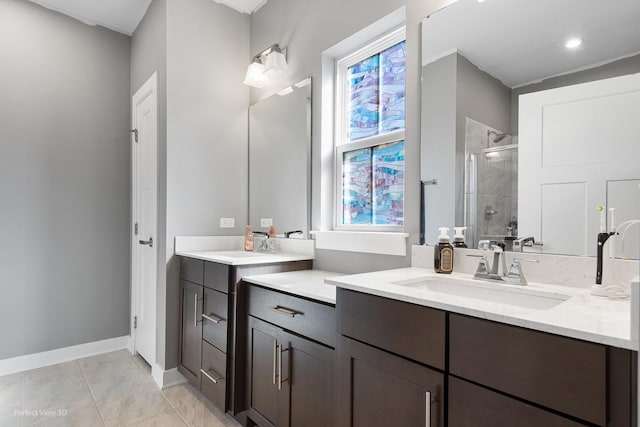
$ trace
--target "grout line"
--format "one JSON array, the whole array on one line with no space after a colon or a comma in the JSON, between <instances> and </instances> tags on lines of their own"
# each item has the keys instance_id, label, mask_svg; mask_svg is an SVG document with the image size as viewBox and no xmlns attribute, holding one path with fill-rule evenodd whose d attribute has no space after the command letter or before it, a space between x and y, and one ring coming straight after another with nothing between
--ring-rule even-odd
<instances>
[{"instance_id":1,"label":"grout line","mask_svg":"<svg viewBox=\"0 0 640 427\"><path fill-rule=\"evenodd\" d=\"M191 424L187 422L187 421L180 412L160 389L160 393L173 410L183 422L186 426L191 426Z\"/></svg>"},{"instance_id":2,"label":"grout line","mask_svg":"<svg viewBox=\"0 0 640 427\"><path fill-rule=\"evenodd\" d=\"M77 362L86 384L87 388L88 388L92 398L93 402L98 413L103 426L107 426L106 425L103 414L100 410L96 400L95 396L86 376L85 371L82 366L82 364L78 361L81 359L76 359Z\"/></svg>"}]
</instances>

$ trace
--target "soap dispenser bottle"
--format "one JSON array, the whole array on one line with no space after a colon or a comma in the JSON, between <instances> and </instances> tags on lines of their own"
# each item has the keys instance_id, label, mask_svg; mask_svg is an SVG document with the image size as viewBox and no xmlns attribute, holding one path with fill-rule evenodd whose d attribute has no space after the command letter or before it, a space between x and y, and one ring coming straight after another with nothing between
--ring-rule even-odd
<instances>
[{"instance_id":1,"label":"soap dispenser bottle","mask_svg":"<svg viewBox=\"0 0 640 427\"><path fill-rule=\"evenodd\" d=\"M254 249L254 239L252 231L252 227L249 225L247 225L246 228L244 244L244 250L247 251L253 251Z\"/></svg>"},{"instance_id":2,"label":"soap dispenser bottle","mask_svg":"<svg viewBox=\"0 0 640 427\"><path fill-rule=\"evenodd\" d=\"M464 231L467 230L467 227L454 227L455 233L453 242L453 246L456 248L466 248L468 247L465 242L465 238Z\"/></svg>"},{"instance_id":3,"label":"soap dispenser bottle","mask_svg":"<svg viewBox=\"0 0 640 427\"><path fill-rule=\"evenodd\" d=\"M454 248L450 243L448 234L449 228L445 227L438 228L440 232L438 245L434 248L434 269L436 273L450 274L453 270L454 256Z\"/></svg>"}]
</instances>

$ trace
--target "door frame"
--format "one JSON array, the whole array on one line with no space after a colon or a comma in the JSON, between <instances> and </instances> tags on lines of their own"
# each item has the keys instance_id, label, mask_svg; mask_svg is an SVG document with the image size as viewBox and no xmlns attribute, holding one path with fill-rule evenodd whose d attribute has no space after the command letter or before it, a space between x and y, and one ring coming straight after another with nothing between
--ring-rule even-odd
<instances>
[{"instance_id":1,"label":"door frame","mask_svg":"<svg viewBox=\"0 0 640 427\"><path fill-rule=\"evenodd\" d=\"M136 308L137 300L136 295L140 284L137 279L138 275L138 264L137 251L139 246L138 241L139 236L135 232L135 225L138 221L139 208L138 203L137 172L138 156L137 144L135 138L136 134L132 131L130 132L131 154L131 221L130 225L131 247L130 261L131 265L130 324L130 340L129 351L135 355L136 330L135 325ZM134 94L131 98L131 130L137 129L136 105L139 101L144 99L151 93L156 93L156 116L158 113L157 92L158 88L157 81L157 70L149 78ZM146 361L153 367L156 362L157 354L156 349L157 319L157 310L154 322L154 328L156 332L153 338L153 360ZM157 243L155 247L156 265L157 268L159 257ZM156 229L152 231L154 236L158 236L156 223ZM157 193L157 167L156 169L156 195ZM154 303L157 309L157 293ZM156 136L156 145L158 145L158 139ZM158 207L156 203L156 218ZM157 157L155 160L157 166Z\"/></svg>"}]
</instances>

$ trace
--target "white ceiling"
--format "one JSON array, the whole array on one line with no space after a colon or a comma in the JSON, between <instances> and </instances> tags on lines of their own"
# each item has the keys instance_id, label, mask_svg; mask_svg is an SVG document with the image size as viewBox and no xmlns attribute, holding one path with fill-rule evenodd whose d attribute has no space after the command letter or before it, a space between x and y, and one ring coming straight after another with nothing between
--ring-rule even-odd
<instances>
[{"instance_id":1,"label":"white ceiling","mask_svg":"<svg viewBox=\"0 0 640 427\"><path fill-rule=\"evenodd\" d=\"M90 25L99 25L124 34L131 35L146 12L151 0L30 0L32 2L67 15Z\"/></svg>"},{"instance_id":2,"label":"white ceiling","mask_svg":"<svg viewBox=\"0 0 640 427\"><path fill-rule=\"evenodd\" d=\"M635 54L640 53L640 0L487 0L480 4L477 0L460 0L424 19L422 31L422 61L423 65L457 50L480 68L500 80L508 87L515 87L538 81L544 78L567 73ZM581 37L584 41L582 46L572 52L563 46L569 37Z\"/></svg>"},{"instance_id":3,"label":"white ceiling","mask_svg":"<svg viewBox=\"0 0 640 427\"><path fill-rule=\"evenodd\" d=\"M49 9L57 11L90 25L100 25L115 31L129 35L133 33L146 12L148 7L152 0L29 0ZM251 14L265 4L267 0L213 0L219 3L224 4L242 13Z\"/></svg>"}]
</instances>

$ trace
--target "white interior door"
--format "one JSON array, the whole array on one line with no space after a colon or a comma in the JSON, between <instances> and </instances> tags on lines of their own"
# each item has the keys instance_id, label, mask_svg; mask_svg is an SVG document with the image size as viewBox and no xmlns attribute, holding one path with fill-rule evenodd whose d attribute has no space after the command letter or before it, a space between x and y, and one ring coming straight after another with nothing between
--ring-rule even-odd
<instances>
[{"instance_id":1,"label":"white interior door","mask_svg":"<svg viewBox=\"0 0 640 427\"><path fill-rule=\"evenodd\" d=\"M640 177L640 140L637 123L640 116L640 73L521 95L519 102L519 173L518 206L519 235L523 237L532 236L544 243L544 252L595 256L597 235L600 223L596 207L616 208L617 223L634 218L635 213L640 211L637 192L630 190Z\"/></svg>"},{"instance_id":2,"label":"white interior door","mask_svg":"<svg viewBox=\"0 0 640 427\"><path fill-rule=\"evenodd\" d=\"M157 243L157 74L155 74L136 92L132 99L132 119L133 129L132 133L133 173L132 185L134 229L132 244L132 295L133 349L150 364L154 364L156 360L155 348L156 326L156 288L158 252Z\"/></svg>"}]
</instances>

